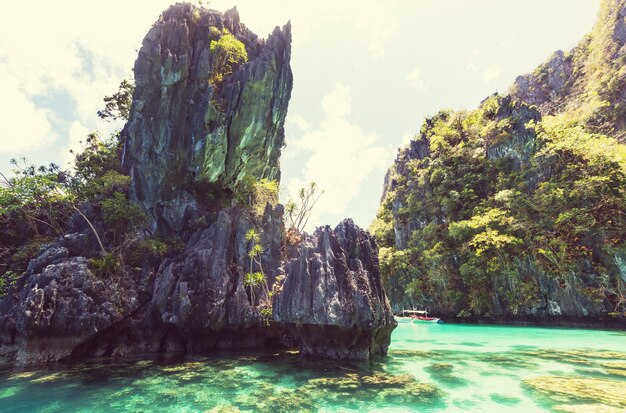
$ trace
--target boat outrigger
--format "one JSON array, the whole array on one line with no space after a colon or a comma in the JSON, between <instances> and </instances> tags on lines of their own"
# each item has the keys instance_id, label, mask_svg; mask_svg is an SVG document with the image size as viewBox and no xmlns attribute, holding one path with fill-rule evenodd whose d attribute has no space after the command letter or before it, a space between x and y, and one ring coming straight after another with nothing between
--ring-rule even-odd
<instances>
[{"instance_id":1,"label":"boat outrigger","mask_svg":"<svg viewBox=\"0 0 626 413\"><path fill-rule=\"evenodd\" d=\"M439 323L443 323L442 319L435 317L428 317L428 310L402 310L396 317L399 321L414 322L422 322Z\"/></svg>"}]
</instances>

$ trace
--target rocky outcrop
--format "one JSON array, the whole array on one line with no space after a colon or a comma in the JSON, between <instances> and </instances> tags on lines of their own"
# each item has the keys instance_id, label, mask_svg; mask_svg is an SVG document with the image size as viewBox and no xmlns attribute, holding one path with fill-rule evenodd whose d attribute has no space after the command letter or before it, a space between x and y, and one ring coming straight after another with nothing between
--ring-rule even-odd
<instances>
[{"instance_id":1,"label":"rocky outcrop","mask_svg":"<svg viewBox=\"0 0 626 413\"><path fill-rule=\"evenodd\" d=\"M557 52L531 74L518 77L507 96L494 95L484 100L478 109L470 112L442 111L424 122L419 135L400 151L387 175L377 221L373 224L381 250L381 265L384 284L394 309L422 307L447 319L511 321L538 323L603 323L623 326L626 315L624 304L624 222L615 218L624 214L624 161L608 152L621 153L626 127L626 72L623 65L626 54L626 0L604 0L594 29L570 53ZM589 225L565 225L585 215ZM612 182L617 190L605 190L600 182ZM615 210L603 209L613 194ZM593 147L599 147L597 159L608 160L593 162Z\"/></svg>"},{"instance_id":2,"label":"rocky outcrop","mask_svg":"<svg viewBox=\"0 0 626 413\"><path fill-rule=\"evenodd\" d=\"M131 177L130 198L148 214L148 229L134 238L151 235L182 239L183 249L155 258L138 257L139 266L131 265L111 254L103 254L92 232L106 233L101 211L88 204L81 206L85 216L77 214L70 221L67 233L44 247L30 263L27 272L0 303L0 353L22 364L41 364L72 358L170 352L197 353L223 348L299 345L303 354L335 358L365 358L386 352L395 323L380 280L376 245L372 237L346 220L333 231L326 226L296 245L286 246L283 206L267 204L264 214L234 196L242 182L280 179L279 157L284 141L283 127L292 85L290 63L290 25L277 29L264 41L241 24L236 9L223 13L179 3L165 11L146 36L135 66L136 87L129 121L122 133L124 142L122 162ZM234 68L232 73L222 73L211 43L229 35L230 44L245 46L248 61ZM260 286L244 285L244 275L261 270L273 295ZM248 253L257 241L262 250L253 264ZM104 248L125 255L113 241L104 239ZM261 235L258 241L245 238L251 228Z\"/></svg>"},{"instance_id":3,"label":"rocky outcrop","mask_svg":"<svg viewBox=\"0 0 626 413\"><path fill-rule=\"evenodd\" d=\"M67 257L68 249L52 246L31 262L31 266L17 297L8 297L0 302L2 313L0 320L0 354L10 355L20 364L43 364L61 359L68 358L76 348L91 338L119 323L142 304L134 279L121 277L117 279L102 280L93 275L84 257Z\"/></svg>"},{"instance_id":4,"label":"rocky outcrop","mask_svg":"<svg viewBox=\"0 0 626 413\"><path fill-rule=\"evenodd\" d=\"M288 257L284 265L286 276L282 289L274 301L273 316L276 323L287 329L300 345L300 353L331 358L369 359L373 355L386 354L392 330L397 326L381 284L376 245L373 237L356 226L350 219L341 222L333 231L329 226L318 228L313 235L306 235L299 246L288 248Z\"/></svg>"},{"instance_id":5,"label":"rocky outcrop","mask_svg":"<svg viewBox=\"0 0 626 413\"><path fill-rule=\"evenodd\" d=\"M132 178L131 196L149 215L152 229L163 235L170 235L186 229L200 207L207 203L206 190L232 192L238 182L248 176L276 180L280 179L279 158L284 142L284 123L292 87L290 63L291 30L289 23L281 29L276 28L267 40L260 39L241 23L236 8L225 13L178 3L164 12L145 37L134 68L136 86L129 120L123 132L125 141L123 161ZM222 69L210 45L229 33L244 45L249 59L219 83L211 81Z\"/></svg>"},{"instance_id":6,"label":"rocky outcrop","mask_svg":"<svg viewBox=\"0 0 626 413\"><path fill-rule=\"evenodd\" d=\"M250 268L249 242L245 240L245 233L255 226L242 210L235 209L230 211L220 211L215 223L206 229L196 232L189 241L183 253L175 258L164 262L156 275L148 315L154 319L162 331L167 325L175 328L177 336L181 338L188 350L196 352L210 350L216 347L230 348L263 346L274 331L266 327L256 307L260 293L256 295L254 305L243 283L244 273L257 270ZM262 263L270 286L276 279L281 257L281 243L270 237L275 231L283 232L284 227L282 222L283 208L279 206L274 209L267 207L260 244L263 248Z\"/></svg>"},{"instance_id":7,"label":"rocky outcrop","mask_svg":"<svg viewBox=\"0 0 626 413\"><path fill-rule=\"evenodd\" d=\"M99 278L91 271L87 258L70 256L63 245L65 237L44 248L39 256L31 261L30 269L17 288L18 294L0 300L0 354L13 358L22 365L38 365L65 359L168 352L203 353L219 348L256 348L271 345L299 345L302 354L341 359L363 359L386 353L395 321L381 284L376 245L372 237L346 219L334 231L327 227L318 229L314 235L306 235L301 243L287 247L287 256L283 255L283 206L272 207L268 205L260 229L243 208L220 210L213 224L194 233L181 253L164 261L156 273L127 273L123 276ZM263 291L257 287L254 304L243 282L243 274L250 271L249 247L244 235L252 227L261 233L260 245L264 246L261 261L270 286L274 284L273 313L268 320L258 310Z\"/></svg>"},{"instance_id":8,"label":"rocky outcrop","mask_svg":"<svg viewBox=\"0 0 626 413\"><path fill-rule=\"evenodd\" d=\"M531 73L518 77L509 92L512 97L537 106L542 115L551 115L567 113L595 132L600 132L624 140L626 127L626 73L623 69L623 61L626 51L626 0L603 0L597 20L591 33L569 52L557 51L550 58Z\"/></svg>"},{"instance_id":9,"label":"rocky outcrop","mask_svg":"<svg viewBox=\"0 0 626 413\"><path fill-rule=\"evenodd\" d=\"M541 116L539 112L525 103L518 100L514 100L511 96L501 97L495 95L491 98L498 100L498 110L493 116L492 122L507 122L506 127L501 128L491 137L489 133L485 136L486 144L486 154L488 159L507 158L511 163L514 169L519 170L528 163L535 151L536 133L533 127L529 127L530 124L535 124L541 120Z\"/></svg>"},{"instance_id":10,"label":"rocky outcrop","mask_svg":"<svg viewBox=\"0 0 626 413\"><path fill-rule=\"evenodd\" d=\"M573 85L573 65L571 57L566 56L563 51L557 51L543 64L536 70L536 74L528 74L517 77L511 91L513 96L527 103L538 106L539 110L544 114L553 114L559 111L565 103L564 98L569 90Z\"/></svg>"},{"instance_id":11,"label":"rocky outcrop","mask_svg":"<svg viewBox=\"0 0 626 413\"><path fill-rule=\"evenodd\" d=\"M536 132L531 125L535 124L541 120L541 114L533 107L510 96L500 96L495 94L481 102L481 109L485 112L490 112L486 106L493 104L497 109L492 113L486 114L487 120L498 126L492 128L483 136L484 144L484 154L489 160L502 159L516 170L520 170L523 166L527 166L536 149ZM411 167L415 167L417 161L421 161L430 158L430 136L423 132L431 128L435 120L440 114L431 119L426 119L423 131L405 146L399 149L394 163L387 172L385 177L381 202L385 202L386 196L396 190L399 182L406 183L408 192L412 193L415 198L420 199L424 198L430 186L426 184L421 185L413 180L407 181L406 177L412 174ZM441 214L431 214L428 220L417 214L407 216L400 220L393 220L395 247L399 249L407 248L411 234L415 231L421 229L431 221L441 224L445 222L445 217ZM392 214L397 217L400 211L407 208L407 200L400 196L392 196L390 200ZM404 288L400 286L398 290L400 295L404 295ZM407 302L407 308L412 306Z\"/></svg>"}]
</instances>

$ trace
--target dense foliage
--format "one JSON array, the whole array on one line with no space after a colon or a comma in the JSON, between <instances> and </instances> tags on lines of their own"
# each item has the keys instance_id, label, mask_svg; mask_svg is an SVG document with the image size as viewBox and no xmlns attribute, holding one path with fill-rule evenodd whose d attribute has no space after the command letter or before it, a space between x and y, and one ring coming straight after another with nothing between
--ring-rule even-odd
<instances>
[{"instance_id":1,"label":"dense foliage","mask_svg":"<svg viewBox=\"0 0 626 413\"><path fill-rule=\"evenodd\" d=\"M245 45L226 29L221 33L215 28L211 33L212 38L217 38L210 42L210 49L212 56L212 68L210 84L219 89L226 78L230 76L236 69L240 65L248 61L248 57Z\"/></svg>"},{"instance_id":2,"label":"dense foliage","mask_svg":"<svg viewBox=\"0 0 626 413\"><path fill-rule=\"evenodd\" d=\"M117 92L110 96L104 97L105 109L97 112L99 117L105 120L128 120L132 102L132 97L135 87L133 80L124 79L121 83Z\"/></svg>"},{"instance_id":3,"label":"dense foliage","mask_svg":"<svg viewBox=\"0 0 626 413\"><path fill-rule=\"evenodd\" d=\"M547 117L542 120L534 110L519 102L495 96L486 100L477 111L455 113L444 111L427 120L410 148L402 150L389 176L384 200L372 228L380 246L381 269L387 289L396 305L410 304L460 316L502 316L532 313L541 300L540 285L554 280L563 288L575 288L591 301L623 312L625 287L616 264L626 248L626 148L610 137L590 133L578 124L564 121L564 117ZM424 148L421 155L415 155L417 146Z\"/></svg>"},{"instance_id":4,"label":"dense foliage","mask_svg":"<svg viewBox=\"0 0 626 413\"><path fill-rule=\"evenodd\" d=\"M0 296L6 294L9 288L25 273L29 261L37 255L42 247L69 232L82 232L88 236L82 254L91 258L90 263L95 274L101 276L118 276L129 268L139 267L151 259L158 258L178 248L176 240L158 240L150 237L142 230L146 218L142 210L128 201L130 178L121 168L119 157L122 142L118 133L104 139L97 133L91 133L85 139L82 150L75 154L74 168L65 171L53 164L47 167L36 167L29 164L25 159L12 161L14 169L11 175L1 175L0 190ZM125 81L115 95L105 98L107 117L127 119L133 85Z\"/></svg>"}]
</instances>

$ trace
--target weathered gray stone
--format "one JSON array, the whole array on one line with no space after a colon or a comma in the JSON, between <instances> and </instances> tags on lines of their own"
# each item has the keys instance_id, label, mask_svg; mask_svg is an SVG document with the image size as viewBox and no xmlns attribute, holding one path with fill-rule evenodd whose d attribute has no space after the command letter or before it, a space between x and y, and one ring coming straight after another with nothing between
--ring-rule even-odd
<instances>
[{"instance_id":1,"label":"weathered gray stone","mask_svg":"<svg viewBox=\"0 0 626 413\"><path fill-rule=\"evenodd\" d=\"M231 192L244 176L277 180L281 177L278 160L284 143L284 123L292 87L290 60L291 29L289 23L281 29L276 28L265 42L240 23L236 8L224 13L184 4L178 4L165 11L146 36L134 68L136 85L129 121L123 132L125 142L123 162L132 176L131 197L148 212L152 229L164 235L182 231L200 205L206 203L203 189L208 185ZM210 46L215 37L210 33L212 28L221 31L226 29L245 45L250 60L242 65L217 88L210 84L211 72L216 70Z\"/></svg>"},{"instance_id":2,"label":"weathered gray stone","mask_svg":"<svg viewBox=\"0 0 626 413\"><path fill-rule=\"evenodd\" d=\"M376 245L372 237L366 232L355 226L352 220L344 220L333 230L328 226L318 228L313 235L307 235L299 246L289 252L290 259L285 263L286 277L281 291L274 301L273 315L276 322L287 329L299 343L302 354L334 358L367 359L374 355L386 354L390 341L391 332L397 325L381 284Z\"/></svg>"},{"instance_id":3,"label":"weathered gray stone","mask_svg":"<svg viewBox=\"0 0 626 413\"><path fill-rule=\"evenodd\" d=\"M495 121L499 121L507 119L512 121L505 138L487 142L486 151L488 159L507 158L512 162L512 167L518 170L527 163L535 150L536 132L527 126L529 122L537 122L541 120L541 116L538 111L519 101L514 101L510 96L500 97L496 95L499 105L498 111L495 115Z\"/></svg>"},{"instance_id":4,"label":"weathered gray stone","mask_svg":"<svg viewBox=\"0 0 626 413\"><path fill-rule=\"evenodd\" d=\"M241 25L236 9L222 14L180 3L167 10L146 36L135 66L136 89L129 121L124 130L125 143L123 161L132 176L131 198L149 214L150 226L157 234L180 237L184 242L184 250L160 260L145 259L139 268L124 268L115 275L104 275L99 279L89 270L87 256L97 257L101 252L83 218L73 217L69 233L48 246L29 264L29 271L7 297L0 299L0 355L7 355L22 364L41 364L69 358L172 352L193 353L222 348L259 347L270 344L299 342L303 353L336 358L364 358L386 352L395 323L380 281L376 244L369 235L346 220L333 231L326 227L300 244L285 248L284 207L267 204L262 218L247 207L230 206L236 183L249 174L254 178L279 179L279 157L284 138L283 126L292 84L290 66L290 25L275 30L265 42ZM211 28L227 29L245 45L250 61L238 68L217 91L208 81L213 65L210 49ZM252 227L260 233L261 264L278 309L269 317L261 312L270 302L262 287L251 292L243 284L244 274L261 270L247 255L252 245L244 238ZM105 233L98 210L88 204L80 207L101 234ZM310 296L314 312L306 307Z\"/></svg>"},{"instance_id":5,"label":"weathered gray stone","mask_svg":"<svg viewBox=\"0 0 626 413\"><path fill-rule=\"evenodd\" d=\"M20 292L19 303L11 312L5 315L15 318L13 340L2 340L2 352L16 351L13 356L19 364L44 364L69 357L74 349L91 337L119 322L141 305L132 281L121 278L117 280L107 280L106 284L94 276L88 268L86 259L82 257L64 259L61 263L47 265L40 273L30 275ZM33 261L40 260L47 255L45 251L39 258ZM47 251L57 251L54 247Z\"/></svg>"}]
</instances>

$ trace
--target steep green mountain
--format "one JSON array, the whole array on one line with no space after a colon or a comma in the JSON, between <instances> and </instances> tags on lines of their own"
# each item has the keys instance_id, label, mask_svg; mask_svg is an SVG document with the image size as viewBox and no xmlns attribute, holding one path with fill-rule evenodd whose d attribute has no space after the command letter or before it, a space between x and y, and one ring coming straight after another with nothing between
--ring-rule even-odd
<instances>
[{"instance_id":1,"label":"steep green mountain","mask_svg":"<svg viewBox=\"0 0 626 413\"><path fill-rule=\"evenodd\" d=\"M379 244L383 282L395 309L421 307L446 317L545 320L619 320L626 308L626 147L622 143L626 127L626 40L626 0L606 0L602 5L598 23L587 37L569 53L558 52L531 74L519 77L507 96L490 96L475 111L442 111L427 120L408 147L402 148L387 174L381 207L372 228Z\"/></svg>"}]
</instances>

